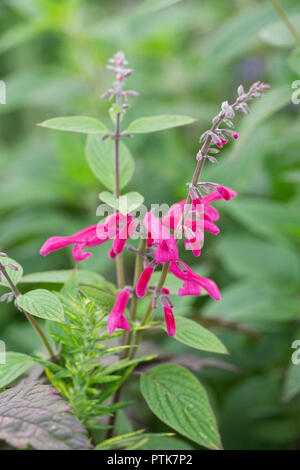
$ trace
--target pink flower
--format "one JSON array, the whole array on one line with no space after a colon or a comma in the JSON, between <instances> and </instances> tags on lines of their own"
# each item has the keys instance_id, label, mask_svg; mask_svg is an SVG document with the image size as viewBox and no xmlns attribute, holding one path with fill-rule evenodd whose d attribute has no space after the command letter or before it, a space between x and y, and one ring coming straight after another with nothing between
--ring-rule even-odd
<instances>
[{"instance_id":1,"label":"pink flower","mask_svg":"<svg viewBox=\"0 0 300 470\"><path fill-rule=\"evenodd\" d=\"M108 318L108 331L111 336L114 332L117 327L124 330L130 331L129 320L125 317L124 312L126 308L130 297L130 293L127 289L123 289L118 295L116 301L110 314Z\"/></svg>"},{"instance_id":2,"label":"pink flower","mask_svg":"<svg viewBox=\"0 0 300 470\"><path fill-rule=\"evenodd\" d=\"M167 331L169 336L173 337L175 335L176 331L176 325L174 316L173 311L171 306L167 305L166 305L164 306L163 307L164 315Z\"/></svg>"},{"instance_id":3,"label":"pink flower","mask_svg":"<svg viewBox=\"0 0 300 470\"><path fill-rule=\"evenodd\" d=\"M157 264L172 261L178 260L178 250L174 236L171 235L169 229L163 224L163 220L156 217L154 215L152 212L148 212L144 219L144 224L147 230L148 234L147 242L147 246L157 245L155 253L155 260Z\"/></svg>"},{"instance_id":4,"label":"pink flower","mask_svg":"<svg viewBox=\"0 0 300 470\"><path fill-rule=\"evenodd\" d=\"M137 297L141 298L145 296L147 291L147 288L154 270L154 267L150 266L146 266L143 271L138 281L136 288L136 293Z\"/></svg>"},{"instance_id":5,"label":"pink flower","mask_svg":"<svg viewBox=\"0 0 300 470\"><path fill-rule=\"evenodd\" d=\"M128 214L126 218L126 221L122 228L117 233L112 246L113 251L116 255L121 253L123 251L125 244L127 240L132 234L135 230L137 226L137 221L134 220L132 216Z\"/></svg>"},{"instance_id":6,"label":"pink flower","mask_svg":"<svg viewBox=\"0 0 300 470\"><path fill-rule=\"evenodd\" d=\"M178 260L178 250L175 238L171 238L167 240L160 240L158 241L158 245L155 252L155 260L157 264L167 262L174 261Z\"/></svg>"},{"instance_id":7,"label":"pink flower","mask_svg":"<svg viewBox=\"0 0 300 470\"><path fill-rule=\"evenodd\" d=\"M65 247L69 245L74 245L72 254L75 261L80 261L88 259L91 255L91 252L82 252L87 247L91 247L99 245L105 242L110 238L105 232L105 226L100 224L103 229L103 234L101 238L99 238L98 233L98 225L94 225L87 228L73 235L69 236L58 236L52 237L45 242L40 251L40 254L44 256L52 252L60 249Z\"/></svg>"},{"instance_id":8,"label":"pink flower","mask_svg":"<svg viewBox=\"0 0 300 470\"><path fill-rule=\"evenodd\" d=\"M180 265L184 268L180 270L178 263L174 262L171 263L169 268L170 272L178 278L184 281L183 287L178 291L179 296L190 295L201 295L201 287L204 288L211 297L216 300L220 300L220 293L218 288L215 282L209 278L205 278L200 276L196 273L186 264L180 260Z\"/></svg>"}]
</instances>

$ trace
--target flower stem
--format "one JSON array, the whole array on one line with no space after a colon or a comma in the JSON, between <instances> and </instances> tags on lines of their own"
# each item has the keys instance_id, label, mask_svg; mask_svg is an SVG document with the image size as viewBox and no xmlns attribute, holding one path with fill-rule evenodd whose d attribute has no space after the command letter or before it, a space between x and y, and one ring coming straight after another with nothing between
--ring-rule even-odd
<instances>
[{"instance_id":1,"label":"flower stem","mask_svg":"<svg viewBox=\"0 0 300 470\"><path fill-rule=\"evenodd\" d=\"M25 315L27 319L36 331L47 350L49 354L51 359L55 359L55 354L51 346L42 330L32 315L28 312L23 309L22 310ZM12 292L16 298L22 294L20 292L10 277L5 267L1 262L0 264L0 270L6 279L10 287Z\"/></svg>"},{"instance_id":2,"label":"flower stem","mask_svg":"<svg viewBox=\"0 0 300 470\"><path fill-rule=\"evenodd\" d=\"M277 0L271 0L272 3L279 16L280 16L282 20L285 24L295 39L299 47L300 47L300 36L298 32L282 8Z\"/></svg>"}]
</instances>

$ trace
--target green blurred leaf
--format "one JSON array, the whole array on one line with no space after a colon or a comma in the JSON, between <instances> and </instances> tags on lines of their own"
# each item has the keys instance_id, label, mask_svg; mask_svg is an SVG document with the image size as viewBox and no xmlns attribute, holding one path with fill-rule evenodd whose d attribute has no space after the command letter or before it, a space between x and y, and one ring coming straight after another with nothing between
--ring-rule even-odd
<instances>
[{"instance_id":1,"label":"green blurred leaf","mask_svg":"<svg viewBox=\"0 0 300 470\"><path fill-rule=\"evenodd\" d=\"M183 367L171 364L167 364L156 367L149 372L141 376L141 392L151 410L165 423L180 433L199 444L212 449L221 449L221 444L214 415L211 409L205 390L192 373Z\"/></svg>"},{"instance_id":2,"label":"green blurred leaf","mask_svg":"<svg viewBox=\"0 0 300 470\"><path fill-rule=\"evenodd\" d=\"M66 117L62 117L54 118L44 121L38 125L42 127L64 131L76 132L88 134L105 134L109 132L109 131L101 122L94 118L83 116L68 116Z\"/></svg>"},{"instance_id":3,"label":"green blurred leaf","mask_svg":"<svg viewBox=\"0 0 300 470\"><path fill-rule=\"evenodd\" d=\"M180 342L191 347L195 349L212 352L224 354L228 353L227 349L215 335L211 332L194 321L190 319L180 316L176 316L176 334L174 338Z\"/></svg>"},{"instance_id":4,"label":"green blurred leaf","mask_svg":"<svg viewBox=\"0 0 300 470\"><path fill-rule=\"evenodd\" d=\"M297 285L299 281L300 265L298 253L290 247L263 241L249 236L241 237L234 235L229 236L220 238L217 247L218 254L228 270L238 277L243 276L248 276L255 279L260 278L268 278L274 282L279 281L279 283L291 283Z\"/></svg>"},{"instance_id":5,"label":"green blurred leaf","mask_svg":"<svg viewBox=\"0 0 300 470\"><path fill-rule=\"evenodd\" d=\"M189 124L194 123L197 119L188 116L176 115L157 115L159 116L143 117L131 122L128 128L128 132L133 134L144 133L148 133L180 126Z\"/></svg>"},{"instance_id":6,"label":"green blurred leaf","mask_svg":"<svg viewBox=\"0 0 300 470\"><path fill-rule=\"evenodd\" d=\"M8 257L4 257L0 256L0 262L4 265L7 272L12 281L16 286L22 277L23 273L23 269L21 265L15 261L15 260ZM6 287L10 287L8 283L8 282L4 276L2 276L3 278L0 284L1 285ZM6 266L10 264L11 264L17 267L17 271L12 268L8 266Z\"/></svg>"},{"instance_id":7,"label":"green blurred leaf","mask_svg":"<svg viewBox=\"0 0 300 470\"><path fill-rule=\"evenodd\" d=\"M35 360L31 357L27 355L15 352L5 352L5 364L0 363L0 389L8 385L20 376L34 364Z\"/></svg>"},{"instance_id":8,"label":"green blurred leaf","mask_svg":"<svg viewBox=\"0 0 300 470\"><path fill-rule=\"evenodd\" d=\"M236 219L243 224L253 232L282 240L288 235L292 235L298 237L300 236L300 215L298 210L285 204L261 198L244 198L240 197L230 203L230 206L223 207L229 210L231 215Z\"/></svg>"},{"instance_id":9,"label":"green blurred leaf","mask_svg":"<svg viewBox=\"0 0 300 470\"><path fill-rule=\"evenodd\" d=\"M120 196L121 197L117 198L111 193L105 191L100 193L99 197L103 201L110 206L116 209L124 215L126 215L131 212L138 208L144 201L144 197L137 192L130 192Z\"/></svg>"},{"instance_id":10,"label":"green blurred leaf","mask_svg":"<svg viewBox=\"0 0 300 470\"><path fill-rule=\"evenodd\" d=\"M138 13L145 14L151 13L170 6L177 3L182 0L143 0L142 4L139 7L137 11Z\"/></svg>"},{"instance_id":11,"label":"green blurred leaf","mask_svg":"<svg viewBox=\"0 0 300 470\"><path fill-rule=\"evenodd\" d=\"M299 75L300 75L300 48L296 48L291 54L288 59L288 63L290 67L293 71Z\"/></svg>"},{"instance_id":12,"label":"green blurred leaf","mask_svg":"<svg viewBox=\"0 0 300 470\"><path fill-rule=\"evenodd\" d=\"M245 281L234 284L222 290L221 295L221 300L217 302L208 301L204 308L204 312L206 316L219 316L232 321L255 322L281 322L293 320L299 318L300 300L288 293L280 291L276 285L268 284L258 280L256 281L251 280Z\"/></svg>"},{"instance_id":13,"label":"green blurred leaf","mask_svg":"<svg viewBox=\"0 0 300 470\"><path fill-rule=\"evenodd\" d=\"M106 187L111 190L115 189L114 166L115 154L114 143L110 138L103 141L98 137L90 135L87 140L86 151L86 155L89 166L95 175L102 183ZM134 162L130 152L123 142L120 142L119 170L120 176L120 187L122 188L128 183L132 176L134 171Z\"/></svg>"},{"instance_id":14,"label":"green blurred leaf","mask_svg":"<svg viewBox=\"0 0 300 470\"><path fill-rule=\"evenodd\" d=\"M17 304L26 311L35 316L45 319L53 321L62 322L64 321L64 314L63 307L56 295L52 293L45 289L38 289L27 292L26 294L18 296L17 300Z\"/></svg>"},{"instance_id":15,"label":"green blurred leaf","mask_svg":"<svg viewBox=\"0 0 300 470\"><path fill-rule=\"evenodd\" d=\"M23 283L65 283L69 278L73 272L73 270L54 270L35 273L30 274L23 276L20 282ZM89 284L101 285L105 280L103 277L96 273L90 271L82 270L78 270L78 278L79 282Z\"/></svg>"},{"instance_id":16,"label":"green blurred leaf","mask_svg":"<svg viewBox=\"0 0 300 470\"><path fill-rule=\"evenodd\" d=\"M276 46L285 47L289 47L296 44L296 39L282 20L279 20L275 22L262 29L260 33L260 37L269 44ZM300 28L300 14L292 14L289 16L289 20L293 25L298 32Z\"/></svg>"}]
</instances>

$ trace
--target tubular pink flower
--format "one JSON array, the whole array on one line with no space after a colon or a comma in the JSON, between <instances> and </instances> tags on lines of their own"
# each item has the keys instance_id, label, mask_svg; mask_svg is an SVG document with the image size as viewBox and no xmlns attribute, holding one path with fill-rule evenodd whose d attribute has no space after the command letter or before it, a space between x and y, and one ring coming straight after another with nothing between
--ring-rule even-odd
<instances>
[{"instance_id":1,"label":"tubular pink flower","mask_svg":"<svg viewBox=\"0 0 300 470\"><path fill-rule=\"evenodd\" d=\"M130 293L127 289L123 289L118 295L116 301L110 314L108 318L108 331L111 336L114 332L116 328L125 330L130 331L129 320L125 317L124 312L126 308L130 297Z\"/></svg>"},{"instance_id":2,"label":"tubular pink flower","mask_svg":"<svg viewBox=\"0 0 300 470\"><path fill-rule=\"evenodd\" d=\"M116 236L116 237L113 242L112 248L115 254L120 254L123 250L126 242L130 237L136 228L137 227L137 223L133 218L132 216L128 215L127 216L127 221L119 231Z\"/></svg>"},{"instance_id":3,"label":"tubular pink flower","mask_svg":"<svg viewBox=\"0 0 300 470\"><path fill-rule=\"evenodd\" d=\"M147 291L147 288L154 270L154 267L148 266L146 266L143 271L138 281L136 288L136 293L137 297L141 298L145 296Z\"/></svg>"},{"instance_id":4,"label":"tubular pink flower","mask_svg":"<svg viewBox=\"0 0 300 470\"><path fill-rule=\"evenodd\" d=\"M170 239L158 241L158 245L155 252L155 260L157 264L167 262L174 261L178 260L178 248L176 244L176 240L174 238L170 238Z\"/></svg>"},{"instance_id":5,"label":"tubular pink flower","mask_svg":"<svg viewBox=\"0 0 300 470\"><path fill-rule=\"evenodd\" d=\"M200 295L187 292L196 292L196 284L201 287L205 289L210 296L216 300L220 300L220 293L218 288L215 282L209 278L205 278L200 276L196 273L186 264L180 260L180 265L182 265L183 269L180 268L176 262L172 262L170 265L169 271L178 278L185 281L182 290L180 289L180 295Z\"/></svg>"},{"instance_id":6,"label":"tubular pink flower","mask_svg":"<svg viewBox=\"0 0 300 470\"><path fill-rule=\"evenodd\" d=\"M202 202L205 204L209 204L212 202L222 199L224 199L220 192L216 190L207 195L202 198ZM223 188L223 191L227 191L227 195L230 197L226 200L228 200L237 196L237 193L233 190L224 186L220 185L219 184L218 188Z\"/></svg>"},{"instance_id":7,"label":"tubular pink flower","mask_svg":"<svg viewBox=\"0 0 300 470\"><path fill-rule=\"evenodd\" d=\"M57 237L52 237L45 242L40 251L40 254L44 256L52 252L73 244L73 257L75 261L80 261L88 259L91 255L91 252L87 252L83 253L83 249L87 247L91 247L99 245L107 241L110 238L104 231L102 237L99 237L97 232L98 228L98 225L93 225L73 235L69 236L62 237L56 236ZM102 224L102 228L104 228L104 224Z\"/></svg>"},{"instance_id":8,"label":"tubular pink flower","mask_svg":"<svg viewBox=\"0 0 300 470\"><path fill-rule=\"evenodd\" d=\"M178 296L195 295L201 295L202 292L201 287L199 283L195 281L196 282L192 281L194 280L184 281L182 288L181 287L178 291Z\"/></svg>"},{"instance_id":9,"label":"tubular pink flower","mask_svg":"<svg viewBox=\"0 0 300 470\"><path fill-rule=\"evenodd\" d=\"M173 311L171 306L163 306L164 315L167 331L168 335L172 337L175 336L176 330L176 325L174 316Z\"/></svg>"}]
</instances>

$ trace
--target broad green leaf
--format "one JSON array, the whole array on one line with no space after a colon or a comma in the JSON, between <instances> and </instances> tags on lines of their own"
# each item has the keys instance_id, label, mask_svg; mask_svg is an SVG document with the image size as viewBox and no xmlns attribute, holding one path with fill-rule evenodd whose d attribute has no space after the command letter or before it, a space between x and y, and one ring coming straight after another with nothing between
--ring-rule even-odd
<instances>
[{"instance_id":1,"label":"broad green leaf","mask_svg":"<svg viewBox=\"0 0 300 470\"><path fill-rule=\"evenodd\" d=\"M9 276L15 285L19 282L22 277L23 273L23 269L21 265L14 260L10 258L6 257L1 257L0 255L0 262L4 265L7 272ZM0 285L7 287L9 287L8 281L4 277L0 283ZM8 266L6 266L10 264L11 264L17 267L19 269L16 271Z\"/></svg>"},{"instance_id":2,"label":"broad green leaf","mask_svg":"<svg viewBox=\"0 0 300 470\"><path fill-rule=\"evenodd\" d=\"M36 273L29 274L22 277L20 281L22 283L65 283L69 278L74 270L50 270L52 271L47 271ZM91 271L82 270L78 270L78 276L79 282L89 284L103 284L104 278L98 274Z\"/></svg>"},{"instance_id":3,"label":"broad green leaf","mask_svg":"<svg viewBox=\"0 0 300 470\"><path fill-rule=\"evenodd\" d=\"M218 449L222 448L215 418L209 403L207 395L204 388L191 372L183 367L171 364L165 364L157 367L148 372L141 377L141 392L147 403L150 408L156 416L169 426L190 439L205 447L212 449Z\"/></svg>"},{"instance_id":4,"label":"broad green leaf","mask_svg":"<svg viewBox=\"0 0 300 470\"><path fill-rule=\"evenodd\" d=\"M101 122L94 118L83 116L69 116L67 117L59 117L50 119L43 122L37 125L44 127L64 131L76 132L88 134L105 134L109 132L107 128Z\"/></svg>"},{"instance_id":5,"label":"broad green leaf","mask_svg":"<svg viewBox=\"0 0 300 470\"><path fill-rule=\"evenodd\" d=\"M300 76L300 48L296 48L291 54L288 59L288 63L291 69Z\"/></svg>"},{"instance_id":6,"label":"broad green leaf","mask_svg":"<svg viewBox=\"0 0 300 470\"><path fill-rule=\"evenodd\" d=\"M288 401L295 397L300 391L300 364L291 364L287 372L287 374L284 385L284 391L283 398Z\"/></svg>"},{"instance_id":7,"label":"broad green leaf","mask_svg":"<svg viewBox=\"0 0 300 470\"><path fill-rule=\"evenodd\" d=\"M34 364L35 360L31 357L27 355L19 353L13 352L7 352L4 354L5 360L5 364L0 363L0 389L8 385L20 376Z\"/></svg>"},{"instance_id":8,"label":"broad green leaf","mask_svg":"<svg viewBox=\"0 0 300 470\"><path fill-rule=\"evenodd\" d=\"M296 39L282 20L279 20L275 22L262 29L260 33L260 37L266 42L272 45L276 46L285 47L289 47L297 43ZM300 28L300 14L296 14L289 15L289 20L295 28L298 32Z\"/></svg>"},{"instance_id":9,"label":"broad green leaf","mask_svg":"<svg viewBox=\"0 0 300 470\"><path fill-rule=\"evenodd\" d=\"M60 301L55 294L52 293L45 289L37 289L27 292L26 294L18 296L17 301L18 305L26 311L35 316L45 319L53 321L62 322L64 321L64 314L63 307Z\"/></svg>"},{"instance_id":10,"label":"broad green leaf","mask_svg":"<svg viewBox=\"0 0 300 470\"><path fill-rule=\"evenodd\" d=\"M29 381L31 382L22 382L16 386L5 391L0 394L0 439L5 441L14 447L24 449L30 446L38 450L82 450L91 448L86 431L72 414L69 405L61 398L56 389L51 386Z\"/></svg>"},{"instance_id":11,"label":"broad green leaf","mask_svg":"<svg viewBox=\"0 0 300 470\"><path fill-rule=\"evenodd\" d=\"M217 302L208 301L204 308L204 314L207 316L218 316L233 321L254 322L261 323L290 321L299 318L300 302L297 298L292 296L289 292L285 293L276 286L271 283L267 284L259 280L251 280L237 283L222 290L221 296L221 300Z\"/></svg>"},{"instance_id":12,"label":"broad green leaf","mask_svg":"<svg viewBox=\"0 0 300 470\"><path fill-rule=\"evenodd\" d=\"M274 8L269 4L257 4L250 8L240 10L235 14L229 16L228 20L223 22L217 30L213 29L211 39L207 46L207 59L213 64L222 65L245 52L258 42L258 34L260 30L278 18Z\"/></svg>"},{"instance_id":13,"label":"broad green leaf","mask_svg":"<svg viewBox=\"0 0 300 470\"><path fill-rule=\"evenodd\" d=\"M137 13L144 14L148 14L168 7L173 5L177 3L182 0L143 0L143 1L140 7L138 8Z\"/></svg>"},{"instance_id":14,"label":"broad green leaf","mask_svg":"<svg viewBox=\"0 0 300 470\"><path fill-rule=\"evenodd\" d=\"M238 277L243 276L248 276L255 279L260 277L265 278L282 283L298 284L300 269L300 262L299 255L290 247L280 244L262 241L253 237L247 236L245 237L232 235L229 237L222 237L217 244L217 251L221 260L222 260L229 271Z\"/></svg>"},{"instance_id":15,"label":"broad green leaf","mask_svg":"<svg viewBox=\"0 0 300 470\"><path fill-rule=\"evenodd\" d=\"M107 139L102 142L99 137L90 135L87 140L86 149L86 157L89 165L94 174L102 183L106 187L111 190L115 190L115 177L114 179L115 171L115 154L114 143L111 139ZM120 180L120 188L124 187L130 180L134 171L134 162L130 152L123 142L120 142L119 168Z\"/></svg>"},{"instance_id":16,"label":"broad green leaf","mask_svg":"<svg viewBox=\"0 0 300 470\"><path fill-rule=\"evenodd\" d=\"M180 126L190 124L196 121L196 119L188 116L176 115L159 115L157 116L145 117L137 119L130 124L128 128L128 132L133 134L144 133L148 133Z\"/></svg>"},{"instance_id":17,"label":"broad green leaf","mask_svg":"<svg viewBox=\"0 0 300 470\"><path fill-rule=\"evenodd\" d=\"M144 197L137 192L130 192L123 195L117 198L111 193L107 191L103 191L105 192L101 192L99 196L101 200L110 206L120 211L123 215L127 215L128 213L132 212L140 206L144 201Z\"/></svg>"},{"instance_id":18,"label":"broad green leaf","mask_svg":"<svg viewBox=\"0 0 300 470\"><path fill-rule=\"evenodd\" d=\"M227 349L215 335L211 332L194 321L190 319L186 318L182 316L176 316L176 334L174 338L180 342L193 348L200 350L207 351L224 354L228 353Z\"/></svg>"},{"instance_id":19,"label":"broad green leaf","mask_svg":"<svg viewBox=\"0 0 300 470\"><path fill-rule=\"evenodd\" d=\"M80 291L88 298L96 303L104 312L104 313L109 314L111 311L114 304L116 300L115 296L111 295L104 291L93 287L89 287L81 286Z\"/></svg>"},{"instance_id":20,"label":"broad green leaf","mask_svg":"<svg viewBox=\"0 0 300 470\"><path fill-rule=\"evenodd\" d=\"M224 204L224 209L228 209L233 217L243 224L253 232L282 240L287 235L293 235L300 238L300 216L299 211L294 208L280 202L276 202L261 198L247 198L239 197L235 200L230 202L230 207Z\"/></svg>"}]
</instances>

